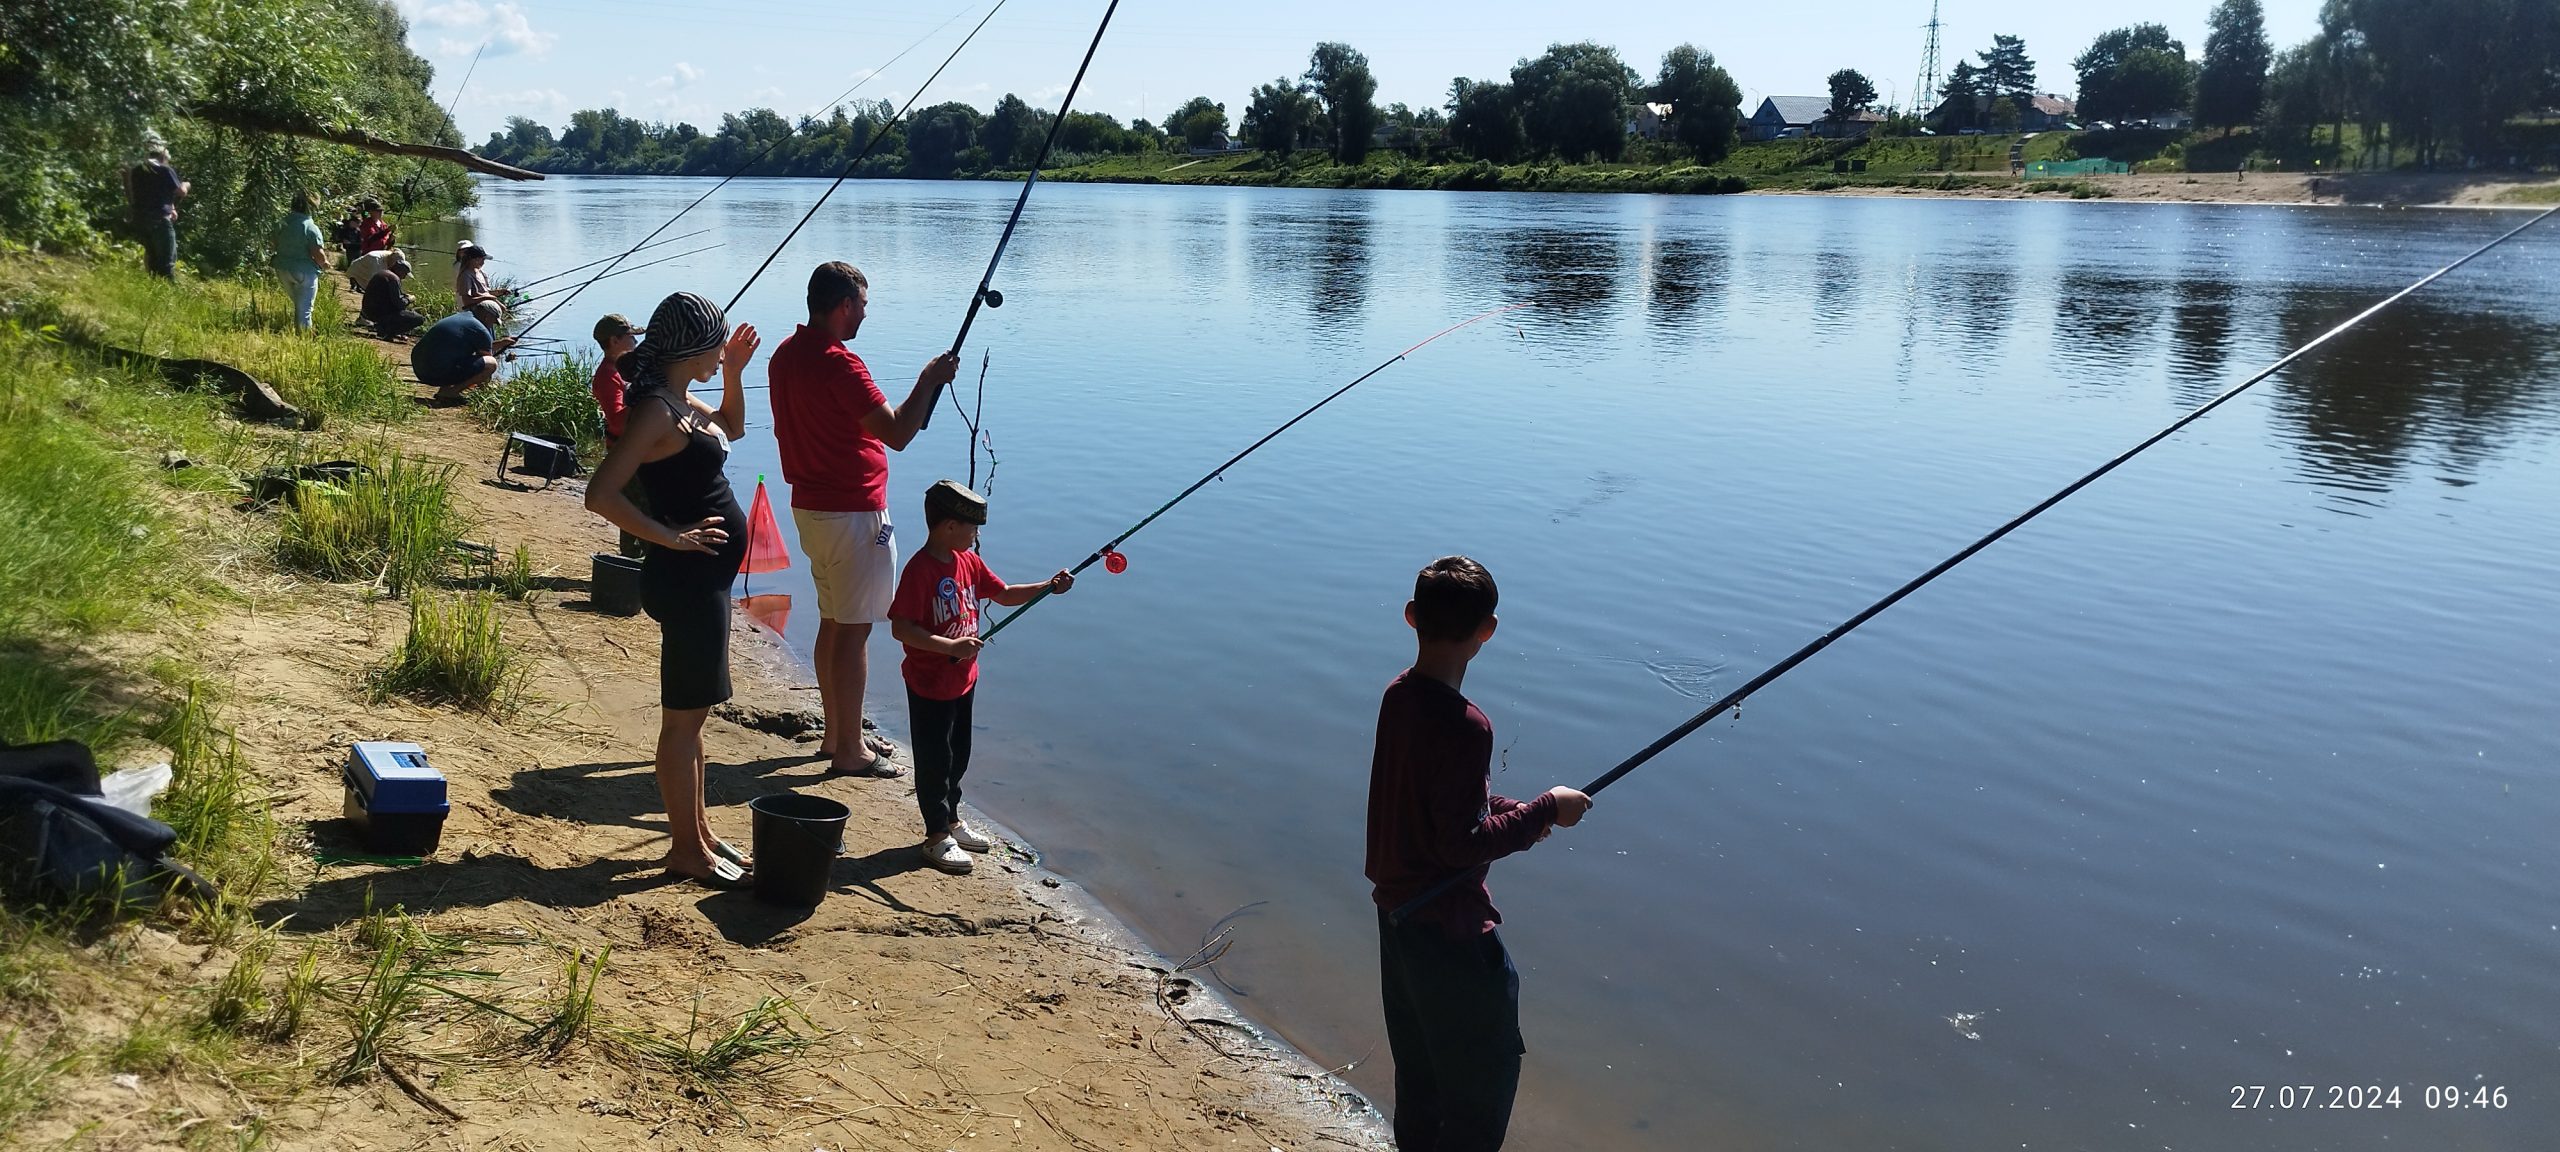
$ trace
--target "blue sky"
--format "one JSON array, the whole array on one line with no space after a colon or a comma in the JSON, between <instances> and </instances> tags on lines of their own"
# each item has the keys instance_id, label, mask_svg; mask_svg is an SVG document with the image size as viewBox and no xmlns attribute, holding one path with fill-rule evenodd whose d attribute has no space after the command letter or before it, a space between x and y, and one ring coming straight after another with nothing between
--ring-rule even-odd
<instances>
[{"instance_id":1,"label":"blue sky","mask_svg":"<svg viewBox=\"0 0 2560 1152\"><path fill-rule=\"evenodd\" d=\"M1763 95L1822 95L1824 76L1843 66L1867 72L1881 94L1907 99L1918 70L1928 0L1836 0L1832 3L1708 4L1655 0L1584 4L1506 0L1311 0L1235 5L1124 0L1078 105L1121 117L1160 116L1190 95L1208 95L1239 117L1253 85L1303 71L1312 44L1340 39L1367 53L1380 82L1379 103L1440 104L1453 76L1494 77L1553 42L1589 39L1612 45L1649 78L1667 48L1689 41L1715 54L1754 103ZM957 14L967 13L856 94L903 100L993 0L918 0L912 4L776 0L396 0L411 20L411 45L437 67L436 97L451 102L476 49L487 47L458 104L457 119L475 144L514 114L558 126L574 108L610 106L640 118L716 125L719 113L762 105L793 115L809 112ZM1011 0L927 96L989 106L1006 91L1055 104L1106 0ZM2200 54L2209 0L2148 0L2123 7L1992 0L1943 0L1945 63L1987 46L1994 32L2025 35L2043 88L2068 94L2076 86L2068 61L2105 28L2143 20L2162 22ZM2281 48L2314 31L2319 0L2265 0L2270 32Z\"/></svg>"}]
</instances>

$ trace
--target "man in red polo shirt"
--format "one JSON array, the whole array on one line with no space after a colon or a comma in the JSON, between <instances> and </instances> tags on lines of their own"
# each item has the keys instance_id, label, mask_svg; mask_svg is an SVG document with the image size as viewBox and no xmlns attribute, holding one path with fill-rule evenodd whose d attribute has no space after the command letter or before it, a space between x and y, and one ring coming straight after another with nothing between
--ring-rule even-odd
<instances>
[{"instance_id":1,"label":"man in red polo shirt","mask_svg":"<svg viewBox=\"0 0 2560 1152\"><path fill-rule=\"evenodd\" d=\"M777 348L769 363L770 400L785 481L790 485L792 512L816 588L821 618L815 658L833 773L894 778L900 773L887 759L894 746L865 736L862 718L867 680L867 644L874 622L884 618L895 593L899 567L892 524L887 513L887 450L903 450L920 430L937 390L955 379L958 358L946 352L925 366L904 404L891 406L860 358L843 345L858 333L867 309L868 285L864 274L848 263L830 261L813 271L806 294L810 320Z\"/></svg>"}]
</instances>

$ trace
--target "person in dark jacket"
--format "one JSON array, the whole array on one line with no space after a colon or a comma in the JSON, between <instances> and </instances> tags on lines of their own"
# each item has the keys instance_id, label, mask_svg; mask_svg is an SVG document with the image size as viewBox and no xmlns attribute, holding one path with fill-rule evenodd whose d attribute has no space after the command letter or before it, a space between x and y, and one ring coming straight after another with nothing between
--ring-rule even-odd
<instances>
[{"instance_id":1,"label":"person in dark jacket","mask_svg":"<svg viewBox=\"0 0 2560 1152\"><path fill-rule=\"evenodd\" d=\"M146 160L127 173L128 198L136 228L144 244L147 271L174 281L175 226L178 202L188 195L192 186L171 167L169 150L156 140L148 146Z\"/></svg>"},{"instance_id":2,"label":"person in dark jacket","mask_svg":"<svg viewBox=\"0 0 2560 1152\"><path fill-rule=\"evenodd\" d=\"M365 286L360 313L382 339L401 341L425 323L425 318L412 307L413 299L404 292L404 281L412 269L405 258L396 256Z\"/></svg>"},{"instance_id":3,"label":"person in dark jacket","mask_svg":"<svg viewBox=\"0 0 2560 1152\"><path fill-rule=\"evenodd\" d=\"M745 516L724 474L730 444L746 432L742 375L760 343L752 325L730 330L720 309L702 296L679 292L664 299L650 317L644 342L622 359L629 400L623 434L609 449L588 486L585 507L646 543L640 579L643 610L661 626L661 724L656 747L656 769L672 842L663 862L670 873L722 889L744 886L750 867L745 855L711 832L704 801L703 727L711 709L732 696L728 647L732 585L745 559ZM715 408L692 396L686 387L716 373L724 378L720 404ZM636 477L647 495L648 512L634 505L622 491Z\"/></svg>"},{"instance_id":4,"label":"person in dark jacket","mask_svg":"<svg viewBox=\"0 0 2560 1152\"><path fill-rule=\"evenodd\" d=\"M1518 1022L1518 977L1495 926L1501 922L1484 881L1493 861L1533 846L1556 828L1576 825L1592 804L1587 794L1558 786L1525 803L1489 793L1493 740L1490 721L1460 690L1469 664L1495 632L1498 591L1486 568L1468 557L1450 555L1422 569L1404 615L1419 641L1415 662L1388 686L1381 702L1368 801L1366 870L1378 914L1384 1015L1394 1064L1394 1130L1402 1152L1492 1152L1504 1143L1525 1048Z\"/></svg>"}]
</instances>

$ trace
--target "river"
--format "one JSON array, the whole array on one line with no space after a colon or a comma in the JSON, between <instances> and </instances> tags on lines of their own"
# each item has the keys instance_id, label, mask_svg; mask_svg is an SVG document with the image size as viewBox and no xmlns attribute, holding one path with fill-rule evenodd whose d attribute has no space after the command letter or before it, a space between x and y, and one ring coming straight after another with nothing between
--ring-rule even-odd
<instances>
[{"instance_id":1,"label":"river","mask_svg":"<svg viewBox=\"0 0 2560 1152\"><path fill-rule=\"evenodd\" d=\"M1880 594L2284 351L2522 219L2513 213L1750 196L1718 199L1043 185L972 337L963 388L989 353L984 413L997 464L984 554L1014 581L1068 565L1313 399L1451 322L1507 302L1530 306L1440 341L1307 420L1128 543L1125 575L1095 570L989 647L970 795L1175 956L1246 904L1218 974L1250 1013L1384 1102L1389 1094L1361 829L1377 692L1412 656L1399 609L1422 562L1463 550L1500 580L1502 627L1465 683L1496 724L1497 791L1579 784ZM2560 662L2560 225L2546 225L2459 272L2122 469L1838 644L1602 796L1587 823L1495 868L1494 889L1521 972L1529 1054L1513 1146L1532 1149L2546 1148L2560 1083ZM860 351L894 397L950 338L1015 192L995 183L849 183L736 309L774 344L792 331L811 264L850 259L874 286ZM527 279L628 246L709 185L692 179L559 179L485 186L472 222L504 275ZM596 285L546 333L579 339L607 309L639 319L677 287L725 300L824 187L821 181L740 181L669 232L711 227L720 250ZM920 543L922 488L969 470L963 427L949 407L891 469L902 546ZM905 713L884 628L873 651L875 714L900 733ZM732 456L732 480L787 491L762 429ZM802 563L767 585L797 594L790 632L804 646L815 621ZM2369 1086L2399 1090L2395 1105L2346 1109Z\"/></svg>"}]
</instances>

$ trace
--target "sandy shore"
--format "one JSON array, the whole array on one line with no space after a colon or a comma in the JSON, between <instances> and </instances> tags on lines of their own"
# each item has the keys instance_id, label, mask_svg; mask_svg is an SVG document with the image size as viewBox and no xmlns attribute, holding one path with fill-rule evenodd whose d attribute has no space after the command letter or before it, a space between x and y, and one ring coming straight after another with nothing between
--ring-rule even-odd
<instances>
[{"instance_id":1,"label":"sandy shore","mask_svg":"<svg viewBox=\"0 0 2560 1152\"><path fill-rule=\"evenodd\" d=\"M380 1078L349 1089L298 1092L288 1112L268 1118L267 1147L308 1152L373 1149L1045 1149L1386 1147L1377 1114L1342 1083L1240 1018L1211 989L1138 943L1072 883L1044 872L1018 840L982 857L976 875L952 878L920 866L910 780L826 780L814 744L715 718L706 732L713 825L728 840L749 844L748 798L788 789L835 798L854 810L829 898L815 910L790 911L666 878L654 864L666 843L652 771L657 643L650 620L599 615L587 606L588 556L613 547L611 529L584 511L577 480L534 492L496 474L499 440L459 411L425 411L386 435L400 451L454 464L475 541L530 548L546 589L504 621L540 701L509 723L449 709L367 701L362 679L402 638L407 607L353 588L300 581L248 562L225 574L240 602L161 642L231 687L228 711L251 762L270 772L278 818L314 830L285 897L261 908L262 921L289 916L286 935L332 931L374 906L402 905L428 930L499 942L478 963L533 982L556 978L565 955L612 948L598 999L601 1012L682 1035L697 1004L704 1020L731 1018L768 995L787 995L828 1038L749 1091L712 1099L591 1052L548 1063L458 1059L420 1066L421 1087L460 1118L441 1116ZM319 862L352 849L339 828L339 764L358 739L416 740L452 781L452 813L436 856L417 867ZM741 618L738 707L792 713L816 704L798 662ZM96 1118L94 1147L153 1147L152 1108L102 1075L81 1077L73 1112ZM207 952L169 938L156 962L177 976L209 962ZM28 1132L37 1147L73 1133Z\"/></svg>"}]
</instances>

